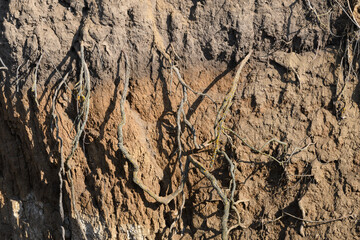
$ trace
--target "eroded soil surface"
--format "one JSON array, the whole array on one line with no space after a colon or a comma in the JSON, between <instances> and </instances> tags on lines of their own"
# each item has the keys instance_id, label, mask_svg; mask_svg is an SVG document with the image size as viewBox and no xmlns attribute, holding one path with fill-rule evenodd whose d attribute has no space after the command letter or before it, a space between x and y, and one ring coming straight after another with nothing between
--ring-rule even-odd
<instances>
[{"instance_id":1,"label":"eroded soil surface","mask_svg":"<svg viewBox=\"0 0 360 240\"><path fill-rule=\"evenodd\" d=\"M208 173L215 177L219 187L228 198L233 194L227 227L238 225L229 232L229 239L360 239L360 139L359 26L357 22L360 6L353 0L348 7L348 1L298 0L267 1L263 0L201 0L185 1L163 0L120 1L116 0L34 0L1 0L0 5L0 56L3 62L0 67L0 231L2 239L181 239L221 239L224 228L221 224L225 208L224 202L212 184L194 164L190 164L183 191L167 204L158 203L133 180L134 167L119 148L118 126L123 120L120 103L124 94L125 69L129 70L129 91L124 101L126 120L123 130L124 146L139 166L139 178L155 195L166 196L175 191L181 183L185 163L189 156L201 163ZM232 85L238 65L250 51L254 51L243 69L231 106L224 116L223 131L217 142L214 126L218 110ZM85 62L89 70L90 90L83 95L78 93L87 87L81 85ZM213 165L211 160L216 146L227 154L234 165L233 171L223 155L218 154ZM86 123L74 153L70 158L79 124ZM175 69L179 70L186 87L178 80ZM196 149L192 129L195 133L201 150ZM89 102L88 118L81 115ZM84 49L84 62L81 61L80 43ZM66 160L63 172L60 159ZM187 101L183 102L186 88Z\"/></svg>"}]
</instances>

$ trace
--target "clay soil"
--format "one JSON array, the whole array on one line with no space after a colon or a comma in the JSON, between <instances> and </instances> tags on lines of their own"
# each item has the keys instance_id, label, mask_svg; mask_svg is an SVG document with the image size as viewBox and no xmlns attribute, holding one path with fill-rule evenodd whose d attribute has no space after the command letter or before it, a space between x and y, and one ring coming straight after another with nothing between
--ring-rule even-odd
<instances>
[{"instance_id":1,"label":"clay soil","mask_svg":"<svg viewBox=\"0 0 360 240\"><path fill-rule=\"evenodd\" d=\"M119 101L123 96L126 64L124 54L128 57L129 91L124 101L126 122L123 128L124 146L139 166L139 178L155 195L166 196L175 191L181 183L182 171L188 155L201 163L216 180L220 189L229 199L234 181L236 185L227 226L238 225L229 232L229 239L360 239L360 92L359 73L360 31L356 1L316 0L220 0L175 1L171 0L33 0L0 0L0 7L0 183L0 239L139 239L221 239L225 203L212 184L194 164L190 164L183 191L167 204L158 203L133 180L134 167L118 147L118 124L123 120ZM225 129L218 141L219 150L225 151L235 166L234 171L220 153L211 165L215 145L214 125L217 113L232 84L238 65L250 51L254 51L242 71L231 106L224 116L224 126L238 134L248 145ZM89 115L73 156L67 160L65 169L71 176L61 170L61 159L70 155L79 122L86 122L78 116L86 102L85 97L78 96L82 62L79 50L80 42L84 48L84 58L90 73ZM187 85L187 101L183 106L184 114L177 118L184 87L176 76L174 65ZM201 151L195 148L192 132L186 122L186 118L196 131L197 143L206 145ZM53 102L56 90L66 74L67 78ZM207 94L210 98L192 92L190 88L197 92ZM183 153L179 158L179 141ZM53 118L58 117L57 129Z\"/></svg>"}]
</instances>

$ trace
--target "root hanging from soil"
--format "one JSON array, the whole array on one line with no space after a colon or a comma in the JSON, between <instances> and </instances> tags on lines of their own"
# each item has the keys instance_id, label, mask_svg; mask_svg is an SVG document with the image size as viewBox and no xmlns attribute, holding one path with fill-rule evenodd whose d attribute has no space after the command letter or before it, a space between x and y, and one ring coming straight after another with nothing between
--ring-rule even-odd
<instances>
[{"instance_id":1,"label":"root hanging from soil","mask_svg":"<svg viewBox=\"0 0 360 240\"><path fill-rule=\"evenodd\" d=\"M155 193L143 183L139 177L139 166L137 162L128 151L124 145L123 127L126 123L126 113L124 107L125 100L128 93L129 80L130 76L129 69L129 62L126 53L122 53L125 61L125 68L124 87L120 103L121 120L118 126L118 146L122 154L131 164L133 168L133 182L138 185L141 189L158 202L162 204L167 204L178 196L183 191L185 183L187 179L190 163L202 173L210 182L220 197L224 205L224 212L221 225L222 233L222 240L228 239L229 232L238 227L243 226L240 220L240 216L235 206L234 196L236 188L235 175L235 166L233 162L224 151L220 151L220 146L215 147L215 154L214 158L219 154L224 156L230 166L231 181L229 188L232 190L229 198L220 186L217 180L200 162L196 160L189 153L186 157L185 168L181 162L183 154L183 145L181 139L183 132L181 125L181 117L183 117L183 121L190 130L193 136L193 142L196 150L204 148L209 144L202 144L199 146L197 142L195 129L187 118L184 109L184 104L187 103L187 89L195 94L200 96L209 98L215 105L216 103L212 98L206 94L201 93L194 90L182 79L179 69L173 65L171 67L171 73L174 71L180 84L182 85L182 98L178 107L176 118L177 132L176 138L177 146L178 160L180 164L182 173L181 182L177 189L172 193L166 196L160 196ZM224 131L223 127L223 123L230 106L239 82L241 71L251 56L252 50L241 63L234 80L232 87L226 96L220 109L218 112L215 126L216 132L216 137L215 142L219 141L220 132ZM231 208L235 211L238 218L238 222L235 226L228 227L228 222ZM183 202L178 212L180 212L171 225L170 233L174 227L174 224L179 220L186 200L183 194Z\"/></svg>"},{"instance_id":2,"label":"root hanging from soil","mask_svg":"<svg viewBox=\"0 0 360 240\"><path fill-rule=\"evenodd\" d=\"M38 98L37 93L37 83L38 73L38 69L40 65L41 59L42 61L43 54L41 54L38 61L36 65L34 76L34 78L31 90L33 94L34 100L35 103L37 108L39 108Z\"/></svg>"},{"instance_id":3,"label":"root hanging from soil","mask_svg":"<svg viewBox=\"0 0 360 240\"><path fill-rule=\"evenodd\" d=\"M79 143L81 137L85 129L86 124L88 119L90 104L90 94L91 88L90 75L88 67L85 61L84 52L84 47L82 43L80 43L80 54L81 64L80 79L77 85L77 100L76 98L77 106L77 116L75 120L75 126L76 134L72 142L72 146L70 154L65 159L64 163L66 170L66 175L69 182L71 194L72 206L73 210L75 214L75 219L77 223L81 233L83 239L87 239L84 227L80 219L80 215L76 207L76 198L72 174L72 170L71 166L69 162L74 155Z\"/></svg>"},{"instance_id":4,"label":"root hanging from soil","mask_svg":"<svg viewBox=\"0 0 360 240\"><path fill-rule=\"evenodd\" d=\"M124 107L125 100L128 92L129 81L130 75L128 60L126 53L123 54L125 61L125 72L124 89L120 101L121 121L118 126L118 146L122 153L125 158L132 164L133 168L133 182L139 186L142 190L150 195L154 199L158 202L163 204L167 204L175 198L183 191L184 185L186 181L188 172L188 166L189 160L186 161L184 172L183 171L181 182L178 188L174 192L169 195L164 197L160 196L155 193L148 187L144 184L138 176L139 170L139 166L136 161L127 150L124 145L123 128L126 122L126 115ZM180 146L179 155L181 158L181 148ZM184 98L186 99L186 94Z\"/></svg>"},{"instance_id":5,"label":"root hanging from soil","mask_svg":"<svg viewBox=\"0 0 360 240\"><path fill-rule=\"evenodd\" d=\"M65 224L64 223L65 218L63 202L63 188L65 172L65 162L63 154L63 140L60 136L59 131L58 121L59 119L57 114L56 113L56 103L58 96L60 90L66 81L69 73L67 73L63 78L57 87L55 91L54 95L52 99L52 111L53 123L55 127L56 133L56 138L60 147L60 165L58 174L59 178L59 210L62 224ZM65 230L64 225L62 225L61 228L61 235L63 240L65 240ZM52 128L52 132L54 130L53 126Z\"/></svg>"}]
</instances>

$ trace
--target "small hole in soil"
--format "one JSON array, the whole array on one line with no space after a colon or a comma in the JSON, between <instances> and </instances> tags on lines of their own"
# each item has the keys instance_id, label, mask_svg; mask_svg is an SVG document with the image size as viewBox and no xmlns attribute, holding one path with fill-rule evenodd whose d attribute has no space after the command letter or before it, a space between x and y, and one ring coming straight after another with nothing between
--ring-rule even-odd
<instances>
[{"instance_id":1,"label":"small hole in soil","mask_svg":"<svg viewBox=\"0 0 360 240\"><path fill-rule=\"evenodd\" d=\"M355 12L359 13L360 15L360 7L356 7Z\"/></svg>"}]
</instances>

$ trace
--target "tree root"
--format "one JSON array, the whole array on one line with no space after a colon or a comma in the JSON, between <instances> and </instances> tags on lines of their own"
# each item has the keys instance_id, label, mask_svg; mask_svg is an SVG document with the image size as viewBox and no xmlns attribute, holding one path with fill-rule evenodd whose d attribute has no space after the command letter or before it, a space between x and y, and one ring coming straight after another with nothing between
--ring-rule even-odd
<instances>
[{"instance_id":1,"label":"tree root","mask_svg":"<svg viewBox=\"0 0 360 240\"><path fill-rule=\"evenodd\" d=\"M83 238L87 239L86 235L80 220L80 216L77 210L76 205L76 198L72 176L72 170L69 162L72 158L79 143L80 138L84 131L88 118L89 113L90 95L90 89L91 91L90 82L90 75L84 56L84 47L82 43L80 43L80 56L81 60L80 83L80 88L78 88L77 102L79 107L78 110L78 115L75 121L76 129L76 134L73 140L72 144L72 148L70 153L65 160L65 164L67 169L66 174L69 181L70 186L71 190L72 206L75 213L75 217ZM82 86L84 80L84 88Z\"/></svg>"},{"instance_id":2,"label":"tree root","mask_svg":"<svg viewBox=\"0 0 360 240\"><path fill-rule=\"evenodd\" d=\"M125 60L125 68L124 87L120 103L121 120L118 126L118 146L122 154L131 164L133 168L132 181L157 202L167 205L171 201L177 197L183 190L188 174L190 161L197 169L199 169L210 182L219 195L224 205L224 212L221 225L222 227L222 239L227 240L230 231L238 227L243 227L240 221L240 216L235 206L234 197L236 188L235 173L235 165L225 152L219 150L219 148L215 148L216 154L219 153L223 155L230 165L231 181L230 185L231 193L229 198L219 185L216 178L199 162L187 154L187 158L184 169L183 169L181 161L183 153L183 148L181 138L183 131L181 128L181 116L183 116L183 121L190 130L193 138L194 145L197 150L205 147L204 144L198 145L196 138L196 134L195 129L187 118L184 109L184 104L187 103L187 91L188 89L195 94L209 98L215 105L216 103L211 97L206 94L201 93L194 90L188 85L185 82L182 78L178 68L176 66L172 65L170 70L175 72L179 82L182 86L182 90L183 96L178 107L176 118L177 132L176 138L177 146L178 160L182 171L180 184L174 192L166 196L160 196L155 193L142 182L138 175L139 173L139 166L137 162L127 150L124 145L123 128L126 122L126 115L124 105L128 91L129 79L129 65L127 55L123 52L122 54ZM223 124L226 114L229 109L239 82L240 73L245 64L249 59L252 52L252 50L241 63L234 80L233 85L226 97L218 113L215 127L218 131L217 142L219 138L219 134L223 131ZM228 221L231 208L235 211L238 218L238 224L228 227ZM183 194L183 201L178 214L175 219L170 228L170 235L175 223L180 219L185 203L185 199ZM171 59L168 59L171 64Z\"/></svg>"},{"instance_id":3,"label":"tree root","mask_svg":"<svg viewBox=\"0 0 360 240\"><path fill-rule=\"evenodd\" d=\"M34 78L31 91L32 91L35 103L37 108L39 107L38 99L37 94L37 80L38 70L41 60L43 56L43 54L41 54L39 59L36 65L34 76Z\"/></svg>"},{"instance_id":4,"label":"tree root","mask_svg":"<svg viewBox=\"0 0 360 240\"><path fill-rule=\"evenodd\" d=\"M215 139L213 140L215 145L214 147L211 166L213 166L215 160L220 146L219 140L224 127L223 125L226 118L226 116L229 110L237 88L240 80L240 74L243 68L250 58L250 57L252 53L252 49L241 62L233 81L232 86L228 93L227 93L217 114L214 126Z\"/></svg>"},{"instance_id":5,"label":"tree root","mask_svg":"<svg viewBox=\"0 0 360 240\"><path fill-rule=\"evenodd\" d=\"M57 87L54 94L52 101L52 115L56 131L56 138L60 146L60 166L58 174L60 183L59 186L59 210L62 223L63 224L64 224L64 220L65 218L64 214L63 199L63 177L65 174L65 168L64 163L65 163L63 155L63 141L59 134L58 119L58 117L56 113L56 102L58 95L59 91L67 79L68 75L68 72L63 78ZM62 239L65 240L65 229L63 225L62 225L60 231L61 231ZM53 126L51 129L52 129L53 132Z\"/></svg>"},{"instance_id":6,"label":"tree root","mask_svg":"<svg viewBox=\"0 0 360 240\"><path fill-rule=\"evenodd\" d=\"M128 59L126 53L124 53L126 73L125 74L124 88L122 96L120 101L120 105L121 117L122 119L118 126L118 146L124 157L132 164L133 168L133 182L136 184L145 192L158 202L166 205L176 197L179 193L183 191L183 188L187 178L189 161L187 159L185 166L184 173L183 171L181 182L177 189L172 193L164 197L156 194L148 187L144 184L138 176L139 170L139 166L136 161L128 152L124 145L123 136L123 127L126 122L126 116L124 108L124 103L128 92L129 78L129 70Z\"/></svg>"},{"instance_id":7,"label":"tree root","mask_svg":"<svg viewBox=\"0 0 360 240\"><path fill-rule=\"evenodd\" d=\"M7 66L5 64L1 58L0 57L0 62L2 65L0 68L0 70L8 70Z\"/></svg>"}]
</instances>

